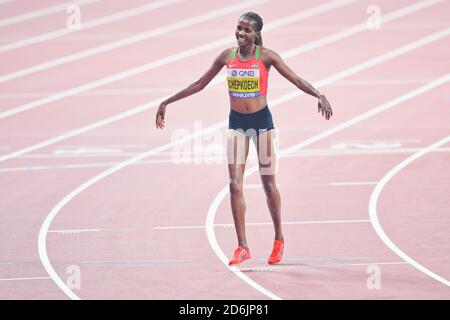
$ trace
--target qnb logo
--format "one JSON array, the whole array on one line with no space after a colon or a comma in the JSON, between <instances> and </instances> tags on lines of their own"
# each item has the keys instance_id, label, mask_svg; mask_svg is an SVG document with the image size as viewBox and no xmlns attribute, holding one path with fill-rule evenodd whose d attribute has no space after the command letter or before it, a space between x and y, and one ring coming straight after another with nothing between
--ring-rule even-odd
<instances>
[{"instance_id":1,"label":"qnb logo","mask_svg":"<svg viewBox=\"0 0 450 320\"><path fill-rule=\"evenodd\" d=\"M255 78L259 77L259 70L249 69L233 69L228 71L230 72L228 73L230 77L250 78Z\"/></svg>"},{"instance_id":2,"label":"qnb logo","mask_svg":"<svg viewBox=\"0 0 450 320\"><path fill-rule=\"evenodd\" d=\"M239 70L239 76L244 77L255 77L255 71L253 70Z\"/></svg>"}]
</instances>

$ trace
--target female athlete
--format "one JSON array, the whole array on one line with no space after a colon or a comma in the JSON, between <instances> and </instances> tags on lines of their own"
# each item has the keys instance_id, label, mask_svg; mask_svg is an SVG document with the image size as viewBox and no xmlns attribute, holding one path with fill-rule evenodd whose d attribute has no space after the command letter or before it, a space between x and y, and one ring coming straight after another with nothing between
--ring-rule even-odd
<instances>
[{"instance_id":1,"label":"female athlete","mask_svg":"<svg viewBox=\"0 0 450 320\"><path fill-rule=\"evenodd\" d=\"M277 160L274 126L271 113L268 107L266 98L268 83L268 72L272 66L284 77L301 90L318 99L318 110L328 121L333 114L331 107L325 96L289 68L279 54L272 50L263 46L261 33L263 26L263 19L257 14L250 11L240 16L235 32L237 47L225 49L217 56L209 70L196 81L161 103L156 114L156 128L164 128L166 107L171 103L189 96L202 90L219 72L225 64L227 68L227 78L230 104L229 123L227 141L227 156L230 181L229 187L232 213L238 242L238 246L229 264L237 265L251 258L250 250L247 244L245 229L245 213L246 207L243 194L243 181L250 137L254 143L258 154L259 170L268 205L275 231L275 238L273 248L268 260L269 265L279 263L282 259L284 247L284 240L281 219L281 205L280 194L276 185L275 175Z\"/></svg>"}]
</instances>

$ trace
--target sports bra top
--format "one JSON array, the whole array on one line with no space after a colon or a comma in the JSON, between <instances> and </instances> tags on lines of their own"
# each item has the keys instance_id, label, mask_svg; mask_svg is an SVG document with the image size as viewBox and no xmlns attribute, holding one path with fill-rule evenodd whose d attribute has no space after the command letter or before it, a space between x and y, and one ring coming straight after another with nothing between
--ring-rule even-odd
<instances>
[{"instance_id":1,"label":"sports bra top","mask_svg":"<svg viewBox=\"0 0 450 320\"><path fill-rule=\"evenodd\" d=\"M233 48L231 59L227 61L227 78L229 95L234 98L254 98L260 96L266 96L268 84L268 72L261 58L261 51L260 46L256 46L255 54L247 61L241 61L237 56L237 48Z\"/></svg>"}]
</instances>

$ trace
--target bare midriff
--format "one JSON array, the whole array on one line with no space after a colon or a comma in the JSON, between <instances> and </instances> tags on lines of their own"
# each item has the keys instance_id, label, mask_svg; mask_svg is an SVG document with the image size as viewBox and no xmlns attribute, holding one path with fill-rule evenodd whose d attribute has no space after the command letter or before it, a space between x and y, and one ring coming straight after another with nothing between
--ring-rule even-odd
<instances>
[{"instance_id":1,"label":"bare midriff","mask_svg":"<svg viewBox=\"0 0 450 320\"><path fill-rule=\"evenodd\" d=\"M238 99L231 97L230 98L230 105L231 109L237 112L247 114L254 113L261 110L262 109L267 105L267 101L266 96L260 96L258 97L252 98Z\"/></svg>"}]
</instances>

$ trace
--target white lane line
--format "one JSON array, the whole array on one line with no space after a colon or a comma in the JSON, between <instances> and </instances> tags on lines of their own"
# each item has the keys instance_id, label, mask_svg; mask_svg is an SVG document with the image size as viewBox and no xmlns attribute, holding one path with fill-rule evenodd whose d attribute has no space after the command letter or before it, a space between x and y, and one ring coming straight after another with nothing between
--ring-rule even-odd
<instances>
[{"instance_id":1,"label":"white lane line","mask_svg":"<svg viewBox=\"0 0 450 320\"><path fill-rule=\"evenodd\" d=\"M435 280L447 286L450 286L450 281L436 274L419 263L409 256L396 245L392 241L383 230L378 218L377 205L379 197L383 189L390 180L403 169L414 161L425 155L431 151L450 142L450 135L449 135L425 148L402 161L388 172L380 181L374 189L369 200L369 212L371 223L377 234L383 242L388 247L401 258L417 269Z\"/></svg>"},{"instance_id":2,"label":"white lane line","mask_svg":"<svg viewBox=\"0 0 450 320\"><path fill-rule=\"evenodd\" d=\"M370 221L368 220L361 219L357 220L327 220L309 221L293 222L289 222L283 223L287 225L307 224L338 224L357 223L365 223ZM269 224L272 225L272 223Z\"/></svg>"},{"instance_id":3,"label":"white lane line","mask_svg":"<svg viewBox=\"0 0 450 320\"><path fill-rule=\"evenodd\" d=\"M101 228L79 229L69 229L53 230L49 230L48 233L56 233L60 235L74 235L83 233L104 232L126 232L147 231L153 230L156 228L154 227L123 227L121 228Z\"/></svg>"},{"instance_id":4,"label":"white lane line","mask_svg":"<svg viewBox=\"0 0 450 320\"><path fill-rule=\"evenodd\" d=\"M68 90L63 91L45 98L21 105L0 113L0 119L6 118L19 113L29 110L90 90L133 76L158 68L165 65L191 57L210 50L219 48L233 43L237 40L232 37L225 37L223 38L194 48L188 49L183 51L149 63L123 71L107 77L78 86ZM317 6L303 11L299 13L273 21L265 26L265 32L290 24L294 22L303 20L348 4L357 0L335 0L335 1ZM156 35L167 32L168 29L179 29L191 24L204 21L236 11L248 6L252 3L266 1L268 0L253 0L235 5L200 16L192 18L187 21L174 24L171 28L168 27L151 31L151 33ZM107 47L110 45L100 46L103 47Z\"/></svg>"},{"instance_id":5,"label":"white lane line","mask_svg":"<svg viewBox=\"0 0 450 320\"><path fill-rule=\"evenodd\" d=\"M409 84L424 84L429 82L433 80L432 78L400 78L396 79L393 78L389 79L374 79L360 80L344 81L339 83L334 86L339 87L350 87L363 86L361 87L370 86L388 85L390 86L399 85L401 86ZM448 23L442 26L445 27ZM439 29L438 27L433 29Z\"/></svg>"},{"instance_id":6,"label":"white lane line","mask_svg":"<svg viewBox=\"0 0 450 320\"><path fill-rule=\"evenodd\" d=\"M54 155L58 156L59 155L64 155L62 156L69 155L93 155L97 156L116 155L116 156L122 154L123 152L122 148L109 148L92 147L88 148L79 148L67 150L68 149L59 149L54 151Z\"/></svg>"},{"instance_id":7,"label":"white lane line","mask_svg":"<svg viewBox=\"0 0 450 320\"><path fill-rule=\"evenodd\" d=\"M99 232L103 230L99 229L70 229L68 230L52 230L47 232L51 233L55 233L67 235L83 233L88 232Z\"/></svg>"},{"instance_id":8,"label":"white lane line","mask_svg":"<svg viewBox=\"0 0 450 320\"><path fill-rule=\"evenodd\" d=\"M362 263L353 263L331 264L310 264L298 265L282 266L284 265L270 267L268 266L254 267L242 268L237 268L239 272L253 271L253 272L276 271L280 271L297 269L320 268L325 268L348 267L360 266L383 265L402 265L407 263L403 261L396 262L384 262ZM232 271L237 272L236 269Z\"/></svg>"},{"instance_id":9,"label":"white lane line","mask_svg":"<svg viewBox=\"0 0 450 320\"><path fill-rule=\"evenodd\" d=\"M297 55L299 51L306 51L320 47L329 44L338 40L344 39L361 32L367 31L367 23L365 22L342 31L320 39L308 43L304 46L296 49L291 50L282 57L286 58ZM426 9L432 6L445 2L447 0L431 0L427 1L423 1L416 3L412 5L406 6L400 9L381 16L380 19L380 23L387 24L385 23L391 22L417 12L421 10Z\"/></svg>"},{"instance_id":10,"label":"white lane line","mask_svg":"<svg viewBox=\"0 0 450 320\"><path fill-rule=\"evenodd\" d=\"M98 145L100 144L96 144L94 145L64 145L59 147L62 149L69 148L73 149L82 148L94 148L92 147L99 148L144 148L148 146L144 144L135 145L137 144L104 144Z\"/></svg>"},{"instance_id":11,"label":"white lane line","mask_svg":"<svg viewBox=\"0 0 450 320\"><path fill-rule=\"evenodd\" d=\"M121 88L101 89L93 90L78 94L82 97L95 96L101 96L105 97L110 96L135 96L152 94L154 93L161 94L174 91L180 88L178 86L159 86L156 88ZM0 100L17 99L28 99L41 98L58 93L55 91L37 91L27 92L23 91L21 92L12 92L0 93ZM427 82L425 79L419 83ZM219 88L215 88L215 90L219 91Z\"/></svg>"},{"instance_id":12,"label":"white lane line","mask_svg":"<svg viewBox=\"0 0 450 320\"><path fill-rule=\"evenodd\" d=\"M228 258L220 247L218 243L215 235L214 222L215 215L221 202L225 198L228 193L228 186L225 186L219 193L212 202L207 214L205 226L208 240L214 252L219 258L228 270L235 272L236 276L249 285L264 295L274 300L281 300L282 298L270 291L263 287L258 283L246 275L235 266L228 266Z\"/></svg>"},{"instance_id":13,"label":"white lane line","mask_svg":"<svg viewBox=\"0 0 450 320\"><path fill-rule=\"evenodd\" d=\"M246 189L262 189L263 187L263 185L261 184L247 184L243 186L245 190ZM278 187L282 186L280 184L276 184L277 188Z\"/></svg>"},{"instance_id":14,"label":"white lane line","mask_svg":"<svg viewBox=\"0 0 450 320\"><path fill-rule=\"evenodd\" d=\"M95 47L73 54L69 55L27 68L8 74L0 76L0 83L27 75L71 62L102 53L125 46L162 35L167 33L176 31L200 23L226 15L262 3L270 0L250 0L241 3L235 4L201 15L194 16L181 21L144 32L116 41ZM152 69L154 65L159 66L158 63L163 62L163 65L167 64L168 58L167 58L132 69L139 73L144 71L148 68ZM231 38L225 37L225 43L232 42ZM204 50L210 50L207 46L196 47ZM112 79L111 76L100 80ZM123 72L115 75L116 76L122 74L127 75Z\"/></svg>"},{"instance_id":15,"label":"white lane line","mask_svg":"<svg viewBox=\"0 0 450 320\"><path fill-rule=\"evenodd\" d=\"M189 226L165 226L147 227L113 228L106 228L102 229L98 228L84 229L69 229L53 230L49 230L48 233L56 233L60 235L74 235L82 233L103 232L128 232L156 230L183 230L200 229L204 229L207 227L204 225L193 225ZM281 223L284 225L300 225L323 224L335 224L358 223L366 223L371 221L369 220L318 220L316 221L290 221ZM254 223L247 223L246 226L272 226L272 222L256 222ZM214 227L219 227L230 228L234 227L235 224L229 223L227 224L215 224Z\"/></svg>"},{"instance_id":16,"label":"white lane line","mask_svg":"<svg viewBox=\"0 0 450 320\"><path fill-rule=\"evenodd\" d=\"M26 166L18 167L10 167L0 168L0 173L14 172L18 172L50 170L71 170L88 169L104 167L111 167L120 163L119 162L104 162L80 163L53 165L35 165L31 164ZM399 150L396 152L355 152L323 153L308 153L304 154L300 153L293 153L285 156L284 158L313 157L357 155L391 154L414 153L418 149L412 150ZM212 164L217 165L226 164L226 160L225 155L218 157L205 157L178 159L186 161L180 165L200 164L202 163L210 165ZM168 164L179 165L174 163L172 159L156 159L136 162L131 166L137 166L159 164ZM351 186L376 185L378 182L335 182L330 184L332 186ZM86 155L75 158L103 157L101 158L110 157L133 157L140 153L123 153L116 155ZM29 158L33 159L38 158L50 158L54 159L69 158L76 157L66 155L65 156L39 155L25 156L18 158ZM257 156L249 156L247 159L247 164L257 163ZM431 152L434 153L450 152L450 148L441 148ZM243 188L250 189L262 189L262 185L248 185ZM152 156L157 157L165 154L164 152Z\"/></svg>"},{"instance_id":17,"label":"white lane line","mask_svg":"<svg viewBox=\"0 0 450 320\"><path fill-rule=\"evenodd\" d=\"M366 223L371 221L369 220L318 220L316 221L298 221L282 222L283 225L300 225L321 224L335 224L358 223ZM174 226L158 227L154 227L155 230L165 230L188 229L203 229L207 227L204 225L197 226ZM246 223L246 226L273 226L272 222L261 222L259 223ZM230 223L231 224L214 224L214 227L234 227L234 224Z\"/></svg>"},{"instance_id":18,"label":"white lane line","mask_svg":"<svg viewBox=\"0 0 450 320\"><path fill-rule=\"evenodd\" d=\"M44 141L6 155L0 156L0 162L34 151L73 137L121 120L155 107L159 105L166 97L161 98L132 108L125 112L120 113L113 116L93 123L84 127L79 128ZM298 48L293 49L297 55L317 48L323 45L330 44L343 38L343 33L350 37L348 30L353 30L357 27L352 27L336 34L325 38L328 41L313 41L314 45L307 44ZM421 46L445 36L439 33L437 33L421 39L417 42L413 43L408 46L404 46L391 52L393 58L396 56L415 49ZM413 12L413 9L418 10L418 5L423 5L419 8L425 7L425 3L430 3L430 1L425 1L414 6L409 6L386 15L383 19L391 21L398 18L402 17L407 14ZM225 75L211 82L208 87L209 88L220 83L225 80ZM355 34L362 31L367 30L366 23L359 25L358 31L354 31ZM336 76L332 79L328 78L323 80L323 83L328 85L335 81ZM291 50L281 56L286 58L295 56ZM379 63L373 59L369 61L373 65ZM287 100L291 99L296 96L285 96ZM225 120L219 127L225 126L227 122ZM365 68L366 64L364 63L358 66ZM345 78L345 74L340 74L341 79ZM352 70L349 74L353 72L358 72L358 70ZM304 50L297 50L302 47ZM304 11L305 15L308 11ZM437 36L437 39L432 38ZM367 68L371 66L368 64Z\"/></svg>"},{"instance_id":19,"label":"white lane line","mask_svg":"<svg viewBox=\"0 0 450 320\"><path fill-rule=\"evenodd\" d=\"M450 74L435 80L424 86L418 88L369 111L353 118L352 119L312 137L307 139L302 142L280 152L278 156L282 157L290 153L314 143L343 130L358 123L368 119L376 115L415 97L450 81ZM229 187L226 184L222 189L215 197L208 211L206 222L208 239L212 248L221 261L229 268L227 258L226 256L218 244L214 230L214 220L220 204L228 194ZM259 285L255 286L253 281L235 269L231 269L238 272L236 274L244 281L259 291L272 298L272 294L265 289L261 291L261 287ZM256 172L258 172L258 165L255 165L245 171L244 179ZM274 105L272 102L271 106L273 109ZM279 99L278 101L283 101L283 99ZM391 56L385 54L386 57Z\"/></svg>"},{"instance_id":20,"label":"white lane line","mask_svg":"<svg viewBox=\"0 0 450 320\"><path fill-rule=\"evenodd\" d=\"M402 144L407 143L419 143L423 141L422 139L413 139L410 138L406 139L387 139L389 140L383 139L356 139L338 140L334 140L330 141L330 144L336 144L340 143L349 144L380 143L398 143ZM421 82L417 84L426 84L436 79L432 78L427 78L427 81Z\"/></svg>"},{"instance_id":21,"label":"white lane line","mask_svg":"<svg viewBox=\"0 0 450 320\"><path fill-rule=\"evenodd\" d=\"M161 93L171 92L179 89L179 86L164 86L166 87L150 88L127 88L101 89L93 90L79 94L79 96L135 96L146 95L154 93L163 94ZM416 79L400 79L396 80L394 79L362 80L342 81L329 87L347 87L364 86L395 85L416 84L424 84L433 80L430 78L418 78ZM29 99L34 99L41 98L57 93L54 91L33 91L27 92L23 91L23 92L0 93L0 100ZM270 88L292 88L292 84L278 83L273 83ZM221 91L223 88L214 87L213 90L217 91Z\"/></svg>"},{"instance_id":22,"label":"white lane line","mask_svg":"<svg viewBox=\"0 0 450 320\"><path fill-rule=\"evenodd\" d=\"M120 162L95 162L93 163L80 163L74 164L52 165L30 165L19 167L12 167L0 168L0 173L17 172L26 172L48 170L74 170L98 168L112 167ZM168 159L160 159L156 160L139 161L131 165L133 166L161 164L174 164L172 160ZM341 183L333 183L332 186L371 185L375 185L376 182L345 182ZM285 158L305 157L330 156L326 154L322 155L299 155L291 154L284 157ZM198 164L201 161L210 161L209 164L214 161L222 160L222 158L200 158ZM133 154L123 153L122 157L130 157L135 156L139 153L131 153ZM248 158L247 165L252 163L253 159L255 164L257 159L256 156L254 159ZM245 189L250 189L261 188L263 187L250 186ZM186 164L196 163L189 158L185 160L191 162ZM216 162L213 164L223 164L226 162ZM332 156L337 156L341 154L333 154ZM445 151L450 153L450 149ZM354 153L354 155L359 155L359 153Z\"/></svg>"},{"instance_id":23,"label":"white lane line","mask_svg":"<svg viewBox=\"0 0 450 320\"><path fill-rule=\"evenodd\" d=\"M370 118L404 102L405 102L417 96L449 82L450 80L450 73L448 74L420 87L375 108L337 126L325 131L320 134L313 137L280 152L280 156L286 155L325 138L356 124ZM449 34L450 28L445 30L448 35Z\"/></svg>"},{"instance_id":24,"label":"white lane line","mask_svg":"<svg viewBox=\"0 0 450 320\"><path fill-rule=\"evenodd\" d=\"M167 97L163 97L158 99L132 108L127 111L115 115L95 122L91 124L71 131L25 148L6 155L0 156L0 162L28 153L35 150L43 148L56 143L87 132L121 120L132 116L157 106ZM304 11L300 14L277 20L272 24L268 24L265 28L267 30L272 25L274 30L276 26L279 27L294 20L298 20L305 19L320 13L325 10L330 10L330 7L319 6ZM209 84L208 88L217 85L223 81L225 81L225 74ZM305 48L305 52L314 49L309 47ZM301 54L301 51L297 51L296 54ZM0 113L0 118L2 117L2 113ZM186 55L189 52L185 51ZM328 42L331 43L332 39ZM326 45L323 42L322 45Z\"/></svg>"},{"instance_id":25,"label":"white lane line","mask_svg":"<svg viewBox=\"0 0 450 320\"><path fill-rule=\"evenodd\" d=\"M64 13L68 6L73 5L79 5L79 6L93 3L101 1L99 0L80 0L78 1L71 1L54 6L30 12L20 15L14 16L10 18L0 20L0 27L2 27L30 20L48 15L56 13L63 11Z\"/></svg>"},{"instance_id":26,"label":"white lane line","mask_svg":"<svg viewBox=\"0 0 450 320\"><path fill-rule=\"evenodd\" d=\"M15 1L17 0L0 0L0 5L10 3Z\"/></svg>"},{"instance_id":27,"label":"white lane line","mask_svg":"<svg viewBox=\"0 0 450 320\"><path fill-rule=\"evenodd\" d=\"M338 151L326 149L309 149L290 154L287 157L293 158L304 157L330 156L331 157L351 155L375 155L415 153L420 148L399 148L394 150L390 149L386 150L381 149L367 150L340 150ZM199 164L198 160L202 161L206 164L226 164L226 155L222 150L218 150L216 156L203 156L203 153L193 152L185 152L181 158L177 158L177 162L173 161L171 152L162 152L154 156L160 158L164 156L167 158L155 161L140 162L140 164L149 163L193 164L191 163ZM124 152L98 153L56 152L52 153L34 154L29 154L17 157L21 159L69 159L73 158L77 159L102 158L109 158L130 157L139 154L139 152ZM78 163L73 165L79 164L83 166L90 165L109 165L112 163L93 162L95 163ZM439 148L430 153L446 153L450 152L450 148ZM247 160L252 161L257 161L257 155L249 154ZM11 148L0 148L6 150ZM59 167L51 165L50 167ZM72 164L65 164L70 166Z\"/></svg>"},{"instance_id":28,"label":"white lane line","mask_svg":"<svg viewBox=\"0 0 450 320\"><path fill-rule=\"evenodd\" d=\"M57 274L53 268L48 256L46 245L46 238L49 227L53 220L66 204L86 189L110 175L134 163L142 160L149 156L153 155L202 136L206 135L226 126L228 120L224 120L208 127L201 131L193 133L175 141L159 146L121 163L95 176L82 184L64 197L49 213L42 224L40 229L38 243L39 253L43 266L61 290L72 299L80 299L74 292L70 290ZM340 72L317 83L315 87L321 87L362 71L369 68L414 50L445 37L450 33L450 27L393 50L350 68ZM405 95L336 127L326 131L299 144L289 149L284 154L294 151L334 133L381 112L446 82L450 79L450 74L442 78L438 79L427 85L413 91ZM208 239L213 249L224 264L228 267L228 263L227 258L218 245L215 237L213 225L214 217L219 204L229 191L227 185L219 194L213 202L208 213L206 222ZM244 281L256 289L272 299L279 299L281 298L268 291L242 273L238 272L237 275ZM300 95L296 90L275 100L271 104L272 108L290 100ZM256 172L257 166L253 166L248 173Z\"/></svg>"},{"instance_id":29,"label":"white lane line","mask_svg":"<svg viewBox=\"0 0 450 320\"><path fill-rule=\"evenodd\" d=\"M127 72L119 73L113 76L102 79L92 82L86 86L77 87L59 94L55 94L45 98L10 109L0 113L0 119L8 117L40 106L63 98L67 95L77 94L105 84L123 79L123 76L128 77L166 64L172 62L186 58L192 54L190 53L186 56L181 56L178 54L162 59L163 65L158 61L132 69ZM288 58L311 50L329 43L343 39L352 35L367 30L367 23L363 23L338 33L309 43L296 49L287 52L283 57ZM382 16L381 22L385 23L402 17L415 12L443 2L445 0L430 0L428 1L423 1ZM347 2L335 4L331 3L327 4L323 7L321 6L300 13L300 17L314 15L324 12L338 6L346 5ZM282 26L295 20L295 15L285 19L281 19L273 22L265 27L266 31ZM227 37L212 43L212 46L206 46L200 47L202 52L208 50L233 42ZM0 76L0 81L11 79L9 75ZM194 48L193 54L198 54ZM112 81L110 77L115 77ZM82 90L75 90L78 88Z\"/></svg>"},{"instance_id":30,"label":"white lane line","mask_svg":"<svg viewBox=\"0 0 450 320\"><path fill-rule=\"evenodd\" d=\"M305 256L307 257L284 257L283 260L285 262L295 262L316 261L345 261L347 262L353 260L360 261L364 261L369 262L365 260L373 261L375 259L371 257L358 257L354 256L348 257L340 257L342 256L336 257L309 257ZM255 258L254 261L263 262L267 262L266 258ZM268 267L267 265L264 266Z\"/></svg>"},{"instance_id":31,"label":"white lane line","mask_svg":"<svg viewBox=\"0 0 450 320\"><path fill-rule=\"evenodd\" d=\"M125 260L116 259L114 260L99 260L81 261L80 264L85 265L113 265L134 264L174 264L193 263L193 260L179 259L157 259L135 260Z\"/></svg>"},{"instance_id":32,"label":"white lane line","mask_svg":"<svg viewBox=\"0 0 450 320\"><path fill-rule=\"evenodd\" d=\"M355 149L343 150L323 150L317 149L305 150L301 152L291 154L287 157L305 157L328 156L334 157L336 156L359 155L363 156L366 155L381 155L398 154L413 153L417 152L418 148L397 148L395 149L375 149L359 150ZM441 148L432 151L434 153L446 153L450 152L450 148Z\"/></svg>"},{"instance_id":33,"label":"white lane line","mask_svg":"<svg viewBox=\"0 0 450 320\"><path fill-rule=\"evenodd\" d=\"M330 186L362 186L371 185L375 185L378 183L376 182L366 182L363 181L359 182L334 182L330 183Z\"/></svg>"},{"instance_id":34,"label":"white lane line","mask_svg":"<svg viewBox=\"0 0 450 320\"><path fill-rule=\"evenodd\" d=\"M76 32L84 31L93 28L106 24L122 20L131 17L142 14L167 6L179 3L186 0L162 0L154 2L145 5L127 10L100 18L88 21L83 21L79 30L72 30L66 27L46 33L38 35L3 45L0 45L0 53L10 51L16 49L21 48L67 35Z\"/></svg>"},{"instance_id":35,"label":"white lane line","mask_svg":"<svg viewBox=\"0 0 450 320\"><path fill-rule=\"evenodd\" d=\"M40 280L51 279L51 277L29 277L25 278L6 278L0 279L0 282L15 281L23 281L36 280Z\"/></svg>"},{"instance_id":36,"label":"white lane line","mask_svg":"<svg viewBox=\"0 0 450 320\"><path fill-rule=\"evenodd\" d=\"M153 38L167 33L185 29L187 27L213 19L263 3L270 0L251 0L235 4L201 15L194 16L184 20L140 33L120 40L105 44L72 54L68 55L8 74L0 75L0 83L11 80L54 67L109 51L135 43ZM163 65L167 64L167 56L166 59L159 60L154 63L143 65L132 70L139 71L142 67L143 72L148 68L152 68L153 64L159 66L157 62L163 62ZM231 37L224 37L225 40L216 45L217 48L224 43L232 42ZM206 46L199 47L205 51L211 49ZM109 79L105 78L99 80Z\"/></svg>"}]
</instances>

